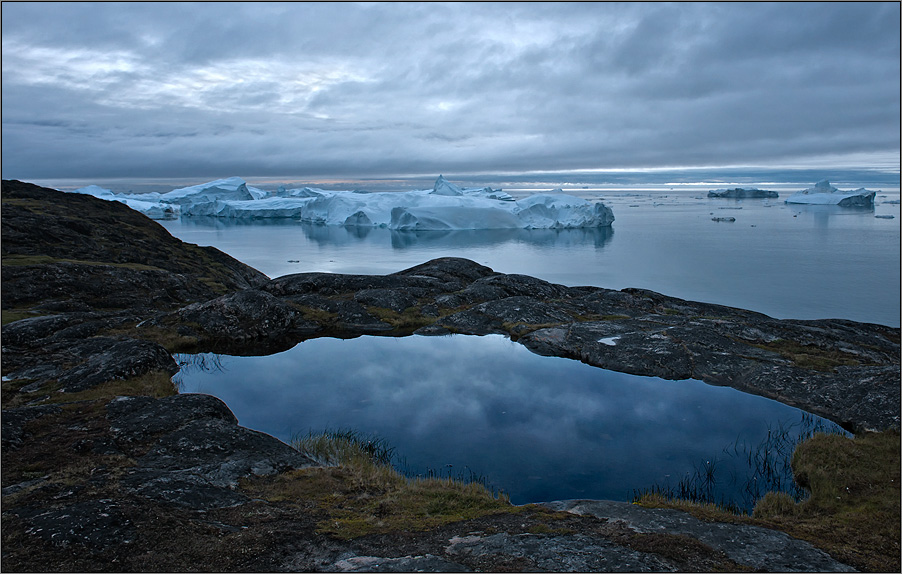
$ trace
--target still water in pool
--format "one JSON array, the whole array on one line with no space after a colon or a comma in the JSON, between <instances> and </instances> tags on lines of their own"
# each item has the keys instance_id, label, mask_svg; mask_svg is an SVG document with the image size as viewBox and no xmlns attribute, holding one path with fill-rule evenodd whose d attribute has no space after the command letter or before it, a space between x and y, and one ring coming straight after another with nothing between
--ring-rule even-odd
<instances>
[{"instance_id":1,"label":"still water in pool","mask_svg":"<svg viewBox=\"0 0 902 574\"><path fill-rule=\"evenodd\" d=\"M507 493L514 504L577 498L628 500L637 492L653 486L676 487L681 480L716 469L716 496L747 508L753 501L747 490L763 478L753 476L745 453L754 451L771 435L797 436L803 423L838 430L833 424L772 400L692 380L675 381L629 375L596 368L569 359L542 357L501 336L453 336L439 337L362 337L350 340L327 338L308 340L283 353L260 357L179 355L183 368L176 378L182 393L208 393L224 399L244 426L269 433L287 442L311 431L349 429L387 441L397 452L396 466L412 475L434 473L454 476L476 474L492 486Z\"/></svg>"}]
</instances>

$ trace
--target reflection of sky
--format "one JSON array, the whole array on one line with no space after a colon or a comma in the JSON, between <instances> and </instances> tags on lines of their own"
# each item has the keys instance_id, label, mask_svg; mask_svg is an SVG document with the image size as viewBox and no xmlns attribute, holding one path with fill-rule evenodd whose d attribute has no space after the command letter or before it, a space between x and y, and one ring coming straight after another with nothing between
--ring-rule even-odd
<instances>
[{"instance_id":1,"label":"reflection of sky","mask_svg":"<svg viewBox=\"0 0 902 574\"><path fill-rule=\"evenodd\" d=\"M185 369L180 375L182 391L211 393L225 400L244 426L267 432L287 441L310 430L350 428L387 439L413 471L468 467L511 494L514 503L578 497L627 499L634 489L665 481L665 475L681 476L741 437L754 445L766 434L768 425L798 421L801 411L766 399L695 381L668 381L606 371L566 359L541 357L502 337L411 337L399 338L317 339L304 342L289 351L267 357L222 357L222 372Z\"/></svg>"}]
</instances>

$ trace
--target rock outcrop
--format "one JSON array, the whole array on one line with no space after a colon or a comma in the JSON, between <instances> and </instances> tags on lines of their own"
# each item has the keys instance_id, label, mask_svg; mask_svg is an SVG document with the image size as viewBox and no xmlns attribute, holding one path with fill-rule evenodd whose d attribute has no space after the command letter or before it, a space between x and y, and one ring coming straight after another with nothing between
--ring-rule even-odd
<instances>
[{"instance_id":1,"label":"rock outcrop","mask_svg":"<svg viewBox=\"0 0 902 574\"><path fill-rule=\"evenodd\" d=\"M291 489L265 499L252 496L248 486L317 468L315 462L273 437L241 426L226 405L209 395L177 395L170 379L175 370L173 350L272 353L314 336L504 333L539 354L567 357L611 370L676 379L695 378L768 396L825 416L856 430L899 427L899 329L840 320L786 321L745 310L681 300L645 290L563 286L522 275L501 274L469 260L444 257L386 276L303 273L271 280L216 250L184 244L126 206L16 182L2 182L3 413L2 422L3 570L134 570L328 571L607 570L654 571L754 569L844 571L850 568L807 544L770 529L738 525L699 524L684 513L594 501L560 502L461 521L420 532L395 532L344 540L320 533L326 515L303 475L294 475ZM682 548L677 554L660 550L662 542Z\"/></svg>"}]
</instances>

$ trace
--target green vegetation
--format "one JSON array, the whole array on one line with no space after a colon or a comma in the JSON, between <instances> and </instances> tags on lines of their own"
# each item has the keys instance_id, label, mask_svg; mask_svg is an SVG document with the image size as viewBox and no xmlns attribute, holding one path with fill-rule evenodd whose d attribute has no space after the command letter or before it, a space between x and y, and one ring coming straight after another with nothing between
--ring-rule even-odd
<instances>
[{"instance_id":1,"label":"green vegetation","mask_svg":"<svg viewBox=\"0 0 902 574\"><path fill-rule=\"evenodd\" d=\"M27 318L39 316L39 314L27 310L12 309L8 310L3 310L0 313L0 324L5 325L12 322Z\"/></svg>"},{"instance_id":2,"label":"green vegetation","mask_svg":"<svg viewBox=\"0 0 902 574\"><path fill-rule=\"evenodd\" d=\"M300 504L312 501L325 516L319 523L318 532L349 540L367 534L397 531L423 531L456 521L471 519L491 514L515 512L518 507L512 507L505 495L495 495L480 483L468 483L448 478L407 478L390 465L391 451L382 441L369 439L351 431L337 431L304 437L294 441L294 446L315 460L327 463L332 466L301 469L280 475L274 479L251 479L242 481L242 488L256 496L272 501L283 501Z\"/></svg>"},{"instance_id":3,"label":"green vegetation","mask_svg":"<svg viewBox=\"0 0 902 574\"><path fill-rule=\"evenodd\" d=\"M888 572L900 571L900 523L902 519L900 489L900 433L893 430L879 433L867 433L852 439L834 434L818 434L799 444L793 455L792 465L797 481L811 492L810 498L798 503L786 494L770 493L758 502L751 517L738 515L712 504L698 504L666 498L658 494L643 495L637 502L643 506L682 509L701 519L761 525L783 531L797 538L803 539L824 550L838 560L867 571Z\"/></svg>"},{"instance_id":4,"label":"green vegetation","mask_svg":"<svg viewBox=\"0 0 902 574\"><path fill-rule=\"evenodd\" d=\"M782 339L778 339L770 342L754 344L755 347L774 352L791 361L799 367L822 371L833 371L837 366L848 365L858 365L859 361L855 355L836 350L827 350L811 345L804 345L797 342Z\"/></svg>"},{"instance_id":5,"label":"green vegetation","mask_svg":"<svg viewBox=\"0 0 902 574\"><path fill-rule=\"evenodd\" d=\"M7 255L2 258L2 265L17 266L42 265L60 263L66 263L97 266L103 266L123 268L138 270L143 270L162 271L159 267L136 263L118 263L62 258L56 258L44 255Z\"/></svg>"},{"instance_id":6,"label":"green vegetation","mask_svg":"<svg viewBox=\"0 0 902 574\"><path fill-rule=\"evenodd\" d=\"M289 301L288 304L302 313L305 319L319 323L323 325L327 325L334 324L337 320L338 315L337 314L324 309L306 306Z\"/></svg>"},{"instance_id":7,"label":"green vegetation","mask_svg":"<svg viewBox=\"0 0 902 574\"><path fill-rule=\"evenodd\" d=\"M395 311L391 309L381 307L367 306L367 312L381 321L390 325L399 331L406 332L411 332L421 327L430 325L434 323L436 318L424 315L419 307L415 306L409 307L400 312Z\"/></svg>"}]
</instances>

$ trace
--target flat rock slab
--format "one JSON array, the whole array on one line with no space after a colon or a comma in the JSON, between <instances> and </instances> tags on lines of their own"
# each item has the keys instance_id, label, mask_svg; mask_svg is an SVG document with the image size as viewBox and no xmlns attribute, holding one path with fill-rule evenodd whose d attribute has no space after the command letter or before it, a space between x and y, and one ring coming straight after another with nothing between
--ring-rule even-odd
<instances>
[{"instance_id":1,"label":"flat rock slab","mask_svg":"<svg viewBox=\"0 0 902 574\"><path fill-rule=\"evenodd\" d=\"M110 429L121 450L143 452L136 464L122 479L122 484L134 493L159 501L199 510L229 507L247 502L247 497L236 491L239 478L253 476L269 476L292 469L313 466L313 461L272 436L240 426L234 415L219 398L201 394L186 394L157 399L146 397L118 397L106 405Z\"/></svg>"},{"instance_id":2,"label":"flat rock slab","mask_svg":"<svg viewBox=\"0 0 902 574\"><path fill-rule=\"evenodd\" d=\"M622 502L589 500L569 500L544 503L543 505L554 510L564 511L622 522L625 527L637 533L649 534L662 532L690 536L717 550L723 551L728 557L737 563L758 571L792 572L799 571L834 572L850 572L856 569L837 561L807 542L795 539L782 532L755 526L702 521L682 511L667 509L650 509Z\"/></svg>"}]
</instances>

